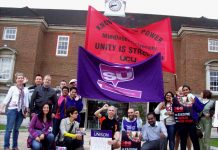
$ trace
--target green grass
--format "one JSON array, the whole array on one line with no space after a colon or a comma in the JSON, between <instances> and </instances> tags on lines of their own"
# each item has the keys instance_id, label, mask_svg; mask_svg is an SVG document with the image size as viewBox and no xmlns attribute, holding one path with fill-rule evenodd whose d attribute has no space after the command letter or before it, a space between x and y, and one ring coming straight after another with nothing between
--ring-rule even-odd
<instances>
[{"instance_id":1,"label":"green grass","mask_svg":"<svg viewBox=\"0 0 218 150\"><path fill-rule=\"evenodd\" d=\"M6 129L6 125L4 125L0 124L0 130L5 130ZM20 129L27 129L27 127L21 126Z\"/></svg>"},{"instance_id":2,"label":"green grass","mask_svg":"<svg viewBox=\"0 0 218 150\"><path fill-rule=\"evenodd\" d=\"M210 140L210 146L218 147L218 139L216 138L214 138Z\"/></svg>"}]
</instances>

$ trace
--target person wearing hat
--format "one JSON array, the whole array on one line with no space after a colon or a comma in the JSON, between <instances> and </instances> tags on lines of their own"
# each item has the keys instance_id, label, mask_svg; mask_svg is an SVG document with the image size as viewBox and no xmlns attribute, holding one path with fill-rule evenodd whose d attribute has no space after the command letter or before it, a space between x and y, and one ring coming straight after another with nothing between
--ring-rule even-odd
<instances>
[{"instance_id":1,"label":"person wearing hat","mask_svg":"<svg viewBox=\"0 0 218 150\"><path fill-rule=\"evenodd\" d=\"M71 79L69 82L69 88L73 87L77 87L77 79Z\"/></svg>"},{"instance_id":2,"label":"person wearing hat","mask_svg":"<svg viewBox=\"0 0 218 150\"><path fill-rule=\"evenodd\" d=\"M81 112L79 112L80 120L81 118L80 122L80 126L81 128L85 127L85 119L87 107L87 100L83 98L82 98L83 108ZM77 79L71 79L69 83L69 87L71 88L72 87L77 87ZM81 96L77 94L78 97L81 97Z\"/></svg>"}]
</instances>

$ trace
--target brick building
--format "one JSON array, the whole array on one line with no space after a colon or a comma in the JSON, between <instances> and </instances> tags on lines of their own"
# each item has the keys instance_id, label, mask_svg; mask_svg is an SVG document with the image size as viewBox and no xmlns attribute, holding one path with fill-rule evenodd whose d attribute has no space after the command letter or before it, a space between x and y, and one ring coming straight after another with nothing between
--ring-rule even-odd
<instances>
[{"instance_id":1,"label":"brick building","mask_svg":"<svg viewBox=\"0 0 218 150\"><path fill-rule=\"evenodd\" d=\"M24 72L29 80L28 84L33 84L34 76L39 73L43 75L48 74L52 75L52 86L56 87L62 79L69 81L73 78L76 78L77 70L77 64L78 46L83 46L84 44L86 27L86 19L87 11L72 10L32 9L27 7L21 8L6 8L0 7L0 37L1 35L0 44L0 101L14 80L13 74L18 71ZM147 25L167 17L171 18L173 35L172 33L174 49L177 79L177 86L187 83L191 86L193 93L198 94L204 89L210 89L214 95L218 94L218 20L210 19L204 17L198 18L171 16L144 14L126 14L126 17L110 17L111 20L127 27L138 27ZM171 90L175 91L175 75L168 73L164 73L164 83L165 91Z\"/></svg>"}]
</instances>

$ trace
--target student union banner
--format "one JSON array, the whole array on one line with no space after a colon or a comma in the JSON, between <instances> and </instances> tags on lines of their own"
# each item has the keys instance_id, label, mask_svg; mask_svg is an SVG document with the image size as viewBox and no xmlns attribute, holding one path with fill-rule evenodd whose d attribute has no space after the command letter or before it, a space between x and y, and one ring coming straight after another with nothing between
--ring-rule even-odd
<instances>
[{"instance_id":1,"label":"student union banner","mask_svg":"<svg viewBox=\"0 0 218 150\"><path fill-rule=\"evenodd\" d=\"M92 54L88 51L81 47L79 47L78 66L78 72L77 76L78 82L78 92L82 97L94 99L107 100L119 101L124 102L156 102L163 101L164 96L162 71L161 64L161 57L160 53L157 54L139 63L134 64L130 64L120 65L111 63L99 58Z\"/></svg>"}]
</instances>

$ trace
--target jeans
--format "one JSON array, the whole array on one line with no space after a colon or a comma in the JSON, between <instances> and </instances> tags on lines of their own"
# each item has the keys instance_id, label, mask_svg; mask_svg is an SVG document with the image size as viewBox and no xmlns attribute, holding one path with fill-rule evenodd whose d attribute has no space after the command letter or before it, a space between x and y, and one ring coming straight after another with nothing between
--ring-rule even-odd
<instances>
[{"instance_id":1,"label":"jeans","mask_svg":"<svg viewBox=\"0 0 218 150\"><path fill-rule=\"evenodd\" d=\"M168 135L169 145L170 150L174 150L175 144L175 137L176 129L175 124L171 125L166 125Z\"/></svg>"},{"instance_id":2,"label":"jeans","mask_svg":"<svg viewBox=\"0 0 218 150\"><path fill-rule=\"evenodd\" d=\"M180 141L181 150L186 150L186 147L188 135L189 135L193 144L194 150L200 150L199 142L198 138L196 134L196 128L195 123L181 123L177 124L177 129L181 140Z\"/></svg>"},{"instance_id":3,"label":"jeans","mask_svg":"<svg viewBox=\"0 0 218 150\"><path fill-rule=\"evenodd\" d=\"M60 125L61 119L58 119L54 118L53 121L53 129L52 134L53 132L55 139L58 134L60 130Z\"/></svg>"},{"instance_id":4,"label":"jeans","mask_svg":"<svg viewBox=\"0 0 218 150\"><path fill-rule=\"evenodd\" d=\"M43 148L46 150L50 150L52 145L54 142L54 135L51 133L50 132L47 136L46 135L44 140L39 142L35 140L32 141L32 150L41 150Z\"/></svg>"},{"instance_id":5,"label":"jeans","mask_svg":"<svg viewBox=\"0 0 218 150\"><path fill-rule=\"evenodd\" d=\"M167 150L167 138L163 138L161 139L155 140L146 142L142 145L141 150Z\"/></svg>"},{"instance_id":6,"label":"jeans","mask_svg":"<svg viewBox=\"0 0 218 150\"><path fill-rule=\"evenodd\" d=\"M8 109L7 114L7 122L5 134L4 139L4 148L9 148L10 146L10 138L12 130L13 128L13 143L12 147L15 148L19 147L18 146L18 144L17 140L18 142L19 129L21 125L23 120L23 116L22 111L17 112L19 111L16 109Z\"/></svg>"}]
</instances>

